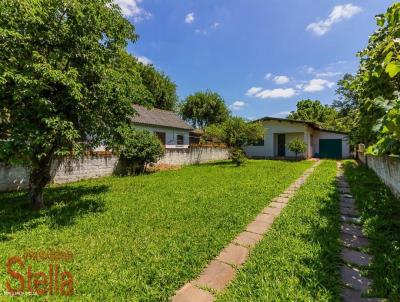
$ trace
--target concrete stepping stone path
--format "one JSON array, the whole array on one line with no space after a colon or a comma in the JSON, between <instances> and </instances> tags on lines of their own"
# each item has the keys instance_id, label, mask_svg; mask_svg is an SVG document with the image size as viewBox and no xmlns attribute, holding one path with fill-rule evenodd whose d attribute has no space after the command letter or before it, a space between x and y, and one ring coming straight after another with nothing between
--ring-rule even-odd
<instances>
[{"instance_id":1,"label":"concrete stepping stone path","mask_svg":"<svg viewBox=\"0 0 400 302\"><path fill-rule=\"evenodd\" d=\"M243 232L238 235L232 242L227 245L215 259L211 261L198 278L186 284L180 289L175 294L171 299L172 302L210 302L215 300L214 294L221 291L234 279L237 269L241 267L248 258L252 248L260 241L272 225L274 221L288 203L290 198L294 196L296 192L305 182L308 177L313 173L315 168L321 161L316 161L314 165L303 173L303 175L293 183L279 196L273 199L271 203L259 213Z\"/></svg>"},{"instance_id":2,"label":"concrete stepping stone path","mask_svg":"<svg viewBox=\"0 0 400 302\"><path fill-rule=\"evenodd\" d=\"M340 267L340 273L344 286L341 293L341 299L345 302L367 302L384 301L377 298L366 298L362 297L368 292L373 282L368 278L362 275L359 268L366 267L373 261L373 257L359 250L368 246L369 242L362 230L361 224L360 214L355 204L355 200L351 194L351 189L342 170L341 162L338 162L337 183L337 187L340 194L340 207L342 224L340 238L343 248L340 256L344 264Z\"/></svg>"}]
</instances>

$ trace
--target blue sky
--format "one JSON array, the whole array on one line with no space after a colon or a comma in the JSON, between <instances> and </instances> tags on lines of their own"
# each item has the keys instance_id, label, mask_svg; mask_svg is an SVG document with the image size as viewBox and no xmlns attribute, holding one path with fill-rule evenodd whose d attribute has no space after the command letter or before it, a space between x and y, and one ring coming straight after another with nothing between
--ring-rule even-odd
<instances>
[{"instance_id":1,"label":"blue sky","mask_svg":"<svg viewBox=\"0 0 400 302\"><path fill-rule=\"evenodd\" d=\"M130 52L145 61L151 62L158 68L170 76L178 86L178 93L181 99L196 91L210 89L219 93L224 99L234 114L251 119L267 116L284 117L289 111L294 110L297 101L306 98L317 99L326 104L331 103L335 97L336 82L346 72L354 73L357 69L358 61L355 54L367 45L368 37L376 28L374 18L376 14L384 12L394 1L380 0L345 1L291 0L157 0L115 0L121 7L127 18L136 25L136 30L140 37L136 43L128 46Z\"/></svg>"}]
</instances>

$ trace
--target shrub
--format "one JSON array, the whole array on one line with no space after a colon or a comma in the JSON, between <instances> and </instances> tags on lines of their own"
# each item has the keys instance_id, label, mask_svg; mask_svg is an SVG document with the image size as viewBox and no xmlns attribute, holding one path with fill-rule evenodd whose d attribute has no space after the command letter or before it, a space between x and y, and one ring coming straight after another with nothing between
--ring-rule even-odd
<instances>
[{"instance_id":1,"label":"shrub","mask_svg":"<svg viewBox=\"0 0 400 302\"><path fill-rule=\"evenodd\" d=\"M241 148L232 148L230 152L230 157L233 163L237 165L235 166L240 166L246 162L247 160L247 158L244 152Z\"/></svg>"},{"instance_id":2,"label":"shrub","mask_svg":"<svg viewBox=\"0 0 400 302\"><path fill-rule=\"evenodd\" d=\"M298 154L303 153L307 150L306 144L302 140L298 139L294 139L288 143L288 149L296 154L296 159L298 155Z\"/></svg>"},{"instance_id":3,"label":"shrub","mask_svg":"<svg viewBox=\"0 0 400 302\"><path fill-rule=\"evenodd\" d=\"M122 174L133 174L142 173L145 169L148 163L157 162L164 153L164 150L158 138L154 134L147 130L136 130L131 128L122 130L122 144L118 148L118 152L120 155L120 159L123 165L124 165Z\"/></svg>"}]
</instances>

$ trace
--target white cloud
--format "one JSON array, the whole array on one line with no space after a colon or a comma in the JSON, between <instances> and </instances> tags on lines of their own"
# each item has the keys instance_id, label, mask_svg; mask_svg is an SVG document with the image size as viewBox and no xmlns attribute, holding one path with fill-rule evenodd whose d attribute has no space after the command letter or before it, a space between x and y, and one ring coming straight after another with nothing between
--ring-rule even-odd
<instances>
[{"instance_id":1,"label":"white cloud","mask_svg":"<svg viewBox=\"0 0 400 302\"><path fill-rule=\"evenodd\" d=\"M353 16L362 11L361 8L350 3L348 4L335 6L327 19L309 24L306 29L311 31L315 33L316 35L321 36L327 33L331 28L335 24L347 19L349 19Z\"/></svg>"},{"instance_id":2,"label":"white cloud","mask_svg":"<svg viewBox=\"0 0 400 302\"><path fill-rule=\"evenodd\" d=\"M260 87L253 87L249 89L246 93L247 96L253 96L257 94L258 93L264 89Z\"/></svg>"},{"instance_id":3,"label":"white cloud","mask_svg":"<svg viewBox=\"0 0 400 302\"><path fill-rule=\"evenodd\" d=\"M148 58L144 56L137 56L137 60L145 65L153 64L152 63L152 61Z\"/></svg>"},{"instance_id":4,"label":"white cloud","mask_svg":"<svg viewBox=\"0 0 400 302\"><path fill-rule=\"evenodd\" d=\"M122 13L127 17L133 17L136 22L138 22L145 19L149 19L151 17L151 13L147 11L140 7L139 8L139 4L143 1L141 0L114 0L114 3L118 5L121 9Z\"/></svg>"},{"instance_id":5,"label":"white cloud","mask_svg":"<svg viewBox=\"0 0 400 302\"><path fill-rule=\"evenodd\" d=\"M265 75L265 79L267 79L267 80L271 78L272 77L272 73L268 73Z\"/></svg>"},{"instance_id":6,"label":"white cloud","mask_svg":"<svg viewBox=\"0 0 400 302\"><path fill-rule=\"evenodd\" d=\"M327 71L328 72L324 72L316 73L317 78L318 77L334 77L342 74L341 72L337 72Z\"/></svg>"},{"instance_id":7,"label":"white cloud","mask_svg":"<svg viewBox=\"0 0 400 302\"><path fill-rule=\"evenodd\" d=\"M290 111L284 111L271 115L273 117L282 118L286 118L290 113Z\"/></svg>"},{"instance_id":8,"label":"white cloud","mask_svg":"<svg viewBox=\"0 0 400 302\"><path fill-rule=\"evenodd\" d=\"M315 92L324 90L327 88L332 88L335 84L336 83L323 79L312 79L305 85L303 90L306 92Z\"/></svg>"},{"instance_id":9,"label":"white cloud","mask_svg":"<svg viewBox=\"0 0 400 302\"><path fill-rule=\"evenodd\" d=\"M297 93L296 92L293 88L289 88L283 89L280 88L276 89L266 89L261 91L255 95L258 98L264 99L271 98L289 98L295 95Z\"/></svg>"},{"instance_id":10,"label":"white cloud","mask_svg":"<svg viewBox=\"0 0 400 302\"><path fill-rule=\"evenodd\" d=\"M305 86L302 84L298 84L294 87L296 87L296 89L301 89Z\"/></svg>"},{"instance_id":11,"label":"white cloud","mask_svg":"<svg viewBox=\"0 0 400 302\"><path fill-rule=\"evenodd\" d=\"M228 107L233 110L240 110L247 105L246 104L246 103L242 101L236 101Z\"/></svg>"},{"instance_id":12,"label":"white cloud","mask_svg":"<svg viewBox=\"0 0 400 302\"><path fill-rule=\"evenodd\" d=\"M215 22L212 26L212 28L216 28L220 26L221 24L219 22Z\"/></svg>"},{"instance_id":13,"label":"white cloud","mask_svg":"<svg viewBox=\"0 0 400 302\"><path fill-rule=\"evenodd\" d=\"M275 76L273 79L274 82L279 85L285 84L289 82L290 81L288 77L286 76L282 76L282 75L280 76Z\"/></svg>"},{"instance_id":14,"label":"white cloud","mask_svg":"<svg viewBox=\"0 0 400 302\"><path fill-rule=\"evenodd\" d=\"M190 24L194 22L195 19L193 11L192 13L188 13L185 18L185 23L186 23Z\"/></svg>"}]
</instances>

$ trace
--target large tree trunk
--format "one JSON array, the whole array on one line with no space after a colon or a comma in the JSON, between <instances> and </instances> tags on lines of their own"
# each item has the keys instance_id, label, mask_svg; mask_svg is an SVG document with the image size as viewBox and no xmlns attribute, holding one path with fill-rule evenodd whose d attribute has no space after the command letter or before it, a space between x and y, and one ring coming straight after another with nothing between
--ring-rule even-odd
<instances>
[{"instance_id":1,"label":"large tree trunk","mask_svg":"<svg viewBox=\"0 0 400 302\"><path fill-rule=\"evenodd\" d=\"M29 185L29 192L28 196L32 210L41 210L44 206L43 195L43 191L45 187L51 180L51 176L52 156L47 156L35 162L33 162L30 170Z\"/></svg>"}]
</instances>

